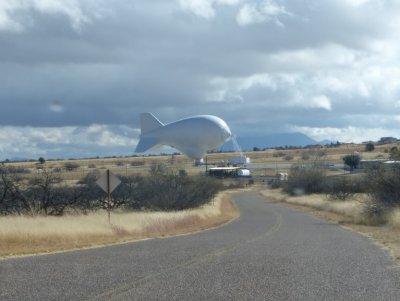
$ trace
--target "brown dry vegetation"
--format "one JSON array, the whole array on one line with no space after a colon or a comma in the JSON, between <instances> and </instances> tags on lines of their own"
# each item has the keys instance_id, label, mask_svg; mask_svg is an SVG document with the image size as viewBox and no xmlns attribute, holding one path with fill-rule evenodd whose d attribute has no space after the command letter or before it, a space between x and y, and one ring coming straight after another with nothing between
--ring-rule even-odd
<instances>
[{"instance_id":1,"label":"brown dry vegetation","mask_svg":"<svg viewBox=\"0 0 400 301\"><path fill-rule=\"evenodd\" d=\"M337 223L347 228L367 236L377 242L382 246L389 250L395 258L400 259L400 208L394 209L385 216L386 223L382 225L376 225L375 221L366 218L363 210L366 203L370 201L366 195L356 195L348 200L343 202L337 202L331 201L324 195L318 194L298 196L290 196L277 189L262 190L261 194L269 201L281 203L292 208L308 212L319 217L334 223Z\"/></svg>"},{"instance_id":2,"label":"brown dry vegetation","mask_svg":"<svg viewBox=\"0 0 400 301\"><path fill-rule=\"evenodd\" d=\"M192 160L183 155L166 155L165 156L127 157L82 159L76 160L54 160L48 161L43 165L47 168L60 168L62 171L59 176L64 180L69 181L76 181L82 178L89 173L101 173L108 169L118 175L130 176L131 175L142 175L147 174L151 165L162 163L177 171L183 169L190 175L198 175L201 171L206 170L204 166L195 167ZM363 159L388 158L390 148L399 144L375 145L375 150L371 152L366 152L364 144L344 144L337 147L325 147L321 148L326 154L324 160L334 163L343 163L342 158L345 155L351 154L356 151L360 153ZM263 151L254 151L244 152L245 155L250 158L253 163L275 164L286 163L297 163L304 162L302 156L306 149L289 149L279 150L270 149ZM232 152L224 153L209 153L207 156L209 164L218 164L238 155ZM34 162L9 162L6 166L20 167L28 170L32 173L25 176L30 177L37 172L37 168L41 168L41 164ZM73 163L79 166L76 170L66 172L63 168L66 163ZM258 173L266 175L274 175L277 169L266 169L257 171ZM285 156L294 157L290 161L285 160ZM278 152L282 154L281 156L276 156ZM278 170L282 173L288 170Z\"/></svg>"},{"instance_id":3,"label":"brown dry vegetation","mask_svg":"<svg viewBox=\"0 0 400 301\"><path fill-rule=\"evenodd\" d=\"M42 216L33 217L19 216L0 217L0 257L52 252L57 251L91 247L157 237L162 237L193 232L221 225L239 216L239 212L231 200L230 195L226 192L218 195L212 203L202 206L201 208L176 212L121 212L112 214L112 226L108 224L105 213L101 212L84 215L68 215L60 217Z\"/></svg>"},{"instance_id":4,"label":"brown dry vegetation","mask_svg":"<svg viewBox=\"0 0 400 301\"><path fill-rule=\"evenodd\" d=\"M132 213L125 213L113 214L114 227L109 227L102 213L84 216L44 217L0 217L0 256L15 254L26 254L34 252L44 252L92 246L97 245L179 233L184 233L223 223L238 214L231 202L223 201L219 204L224 208L220 215L206 218L192 214L170 220L165 218L153 220L148 214L145 220L152 220L151 225L144 223L140 227L134 225L133 220L140 219ZM162 163L177 171L183 169L190 175L198 174L206 168L204 166L194 167L193 161L182 155L163 156L108 158L73 160L60 160L48 161L43 165L47 168L63 168L67 162L76 163L79 167L73 171L62 171L59 176L64 180L64 184L73 185L89 173L102 174L107 168L118 175L149 175L150 165ZM359 206L350 203L346 204L347 208L336 205L321 203L318 209L311 209L322 214L338 215L334 218L341 223L348 223L358 227L364 227L378 231L387 228L389 233L393 229L399 229L400 221L400 211L389 218L387 225L383 227L373 227L357 225L359 217ZM334 163L342 163L342 156L359 151L363 159L382 157L388 158L388 151L393 145L375 145L374 152L365 152L365 145L347 144L339 147L323 148L326 153L325 160ZM276 157L277 150L271 150L244 153L255 163L275 164L302 162L303 149L295 149L279 150L283 155ZM16 162L5 165L29 170L30 174L22 175L28 178L34 176L41 165L36 162ZM209 163L219 163L237 155L233 153L211 153L207 155ZM273 175L277 172L276 168L259 170L256 172L265 175ZM291 206L299 206L305 208L300 199L296 199L299 204ZM53 220L57 222L45 228L46 223ZM283 158L287 155L294 157L289 162ZM64 230L57 234L57 226ZM321 208L328 208L328 211L321 211ZM48 234L49 229L56 231ZM38 227L31 224L37 222ZM384 241L392 241L389 237ZM90 225L91 219L94 224Z\"/></svg>"}]
</instances>

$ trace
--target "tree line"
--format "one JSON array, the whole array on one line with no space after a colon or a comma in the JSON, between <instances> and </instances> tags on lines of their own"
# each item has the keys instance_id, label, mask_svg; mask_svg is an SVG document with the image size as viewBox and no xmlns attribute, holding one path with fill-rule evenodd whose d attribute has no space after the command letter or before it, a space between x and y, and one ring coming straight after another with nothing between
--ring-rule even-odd
<instances>
[{"instance_id":1,"label":"tree line","mask_svg":"<svg viewBox=\"0 0 400 301\"><path fill-rule=\"evenodd\" d=\"M107 208L106 195L96 183L97 176L93 174L88 174L75 185L68 185L63 182L57 171L44 168L37 174L28 179L22 177L12 167L0 166L0 215L22 214L31 215L53 215L58 216L67 213L85 213L96 210ZM197 207L209 202L224 187L219 180L211 178L198 176L189 176L182 172L176 173L167 171L161 168L153 168L148 176L120 176L122 183L112 192L112 209L119 208L130 210L180 210Z\"/></svg>"}]
</instances>

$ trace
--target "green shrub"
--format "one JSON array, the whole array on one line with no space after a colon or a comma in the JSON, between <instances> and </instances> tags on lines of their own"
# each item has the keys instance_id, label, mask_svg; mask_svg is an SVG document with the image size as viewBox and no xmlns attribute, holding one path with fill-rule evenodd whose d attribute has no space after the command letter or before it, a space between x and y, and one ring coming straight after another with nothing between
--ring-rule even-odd
<instances>
[{"instance_id":1,"label":"green shrub","mask_svg":"<svg viewBox=\"0 0 400 301\"><path fill-rule=\"evenodd\" d=\"M356 193L361 193L365 191L365 184L362 178L357 178L345 176L338 176L334 177L331 177L327 179L326 187L328 196L332 200L339 200L344 201L351 197Z\"/></svg>"},{"instance_id":2,"label":"green shrub","mask_svg":"<svg viewBox=\"0 0 400 301\"><path fill-rule=\"evenodd\" d=\"M351 170L352 170L358 167L359 164L361 159L360 155L356 154L351 154L353 155L347 155L343 157L343 160L345 164L349 166Z\"/></svg>"},{"instance_id":3,"label":"green shrub","mask_svg":"<svg viewBox=\"0 0 400 301\"><path fill-rule=\"evenodd\" d=\"M279 157L283 157L285 154L285 152L279 151L274 151L273 153L273 157L276 157L274 158Z\"/></svg>"},{"instance_id":4,"label":"green shrub","mask_svg":"<svg viewBox=\"0 0 400 301\"><path fill-rule=\"evenodd\" d=\"M367 143L365 146L365 150L369 152L372 152L375 148L374 144L371 142Z\"/></svg>"},{"instance_id":5,"label":"green shrub","mask_svg":"<svg viewBox=\"0 0 400 301\"><path fill-rule=\"evenodd\" d=\"M291 168L288 179L283 186L284 191L293 195L302 194L320 193L325 191L326 185L326 174L324 170L319 168L304 168L297 166Z\"/></svg>"},{"instance_id":6,"label":"green shrub","mask_svg":"<svg viewBox=\"0 0 400 301\"><path fill-rule=\"evenodd\" d=\"M65 186L60 183L59 174L49 169L44 169L27 182L22 180L11 168L0 167L0 215L19 214L30 214L61 215L67 212L79 212L86 213L92 210L104 209L107 205L107 196L95 182L99 177L99 173L90 173L80 180L76 186ZM179 210L198 207L211 201L216 194L224 188L221 181L213 178L205 177L195 177L187 176L184 172L176 173L168 173L163 170L156 169L152 176L134 176L126 177L120 176L122 183L112 192L112 208L121 208L141 210Z\"/></svg>"},{"instance_id":7,"label":"green shrub","mask_svg":"<svg viewBox=\"0 0 400 301\"><path fill-rule=\"evenodd\" d=\"M384 207L389 207L400 206L400 165L396 164L390 165L385 164L381 164L369 169L366 175L366 181L369 193L372 197L375 202L380 205Z\"/></svg>"},{"instance_id":8,"label":"green shrub","mask_svg":"<svg viewBox=\"0 0 400 301\"><path fill-rule=\"evenodd\" d=\"M79 164L71 162L67 162L64 164L64 168L68 171L72 171L75 170L79 168Z\"/></svg>"},{"instance_id":9,"label":"green shrub","mask_svg":"<svg viewBox=\"0 0 400 301\"><path fill-rule=\"evenodd\" d=\"M390 159L395 160L400 160L400 149L399 151L398 147L395 146L390 149Z\"/></svg>"},{"instance_id":10,"label":"green shrub","mask_svg":"<svg viewBox=\"0 0 400 301\"><path fill-rule=\"evenodd\" d=\"M154 176L138 178L138 185L131 192L131 200L127 203L127 207L136 208L143 208L153 210L181 210L190 208L194 208L209 202L219 191L223 189L222 182L216 179L207 177L190 177L185 175L167 174L159 174ZM115 198L119 198L118 194L117 187Z\"/></svg>"},{"instance_id":11,"label":"green shrub","mask_svg":"<svg viewBox=\"0 0 400 301\"><path fill-rule=\"evenodd\" d=\"M292 155L288 154L284 156L283 159L287 161L293 160L294 157Z\"/></svg>"}]
</instances>

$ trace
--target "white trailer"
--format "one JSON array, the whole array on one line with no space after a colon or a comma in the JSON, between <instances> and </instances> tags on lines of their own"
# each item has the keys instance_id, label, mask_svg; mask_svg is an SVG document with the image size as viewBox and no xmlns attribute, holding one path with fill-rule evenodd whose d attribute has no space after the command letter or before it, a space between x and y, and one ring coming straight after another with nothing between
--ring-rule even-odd
<instances>
[{"instance_id":1,"label":"white trailer","mask_svg":"<svg viewBox=\"0 0 400 301\"><path fill-rule=\"evenodd\" d=\"M240 177L250 177L251 175L251 173L249 169L238 169L237 172L237 176Z\"/></svg>"}]
</instances>

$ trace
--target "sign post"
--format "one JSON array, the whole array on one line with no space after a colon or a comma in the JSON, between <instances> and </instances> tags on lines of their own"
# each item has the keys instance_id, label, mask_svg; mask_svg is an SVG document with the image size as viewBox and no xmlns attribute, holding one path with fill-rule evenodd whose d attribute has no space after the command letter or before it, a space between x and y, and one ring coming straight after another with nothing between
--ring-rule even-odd
<instances>
[{"instance_id":1,"label":"sign post","mask_svg":"<svg viewBox=\"0 0 400 301\"><path fill-rule=\"evenodd\" d=\"M121 180L116 176L108 169L107 170L96 182L97 185L104 190L107 194L107 207L108 221L110 224L110 213L112 205L111 202L111 194L114 189L121 183Z\"/></svg>"}]
</instances>

